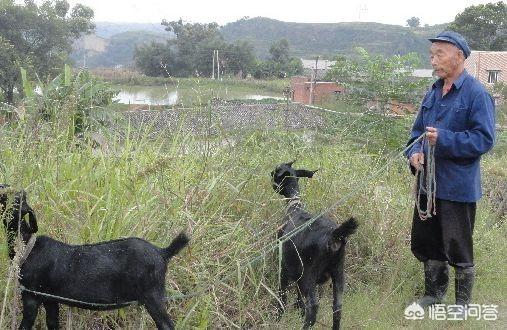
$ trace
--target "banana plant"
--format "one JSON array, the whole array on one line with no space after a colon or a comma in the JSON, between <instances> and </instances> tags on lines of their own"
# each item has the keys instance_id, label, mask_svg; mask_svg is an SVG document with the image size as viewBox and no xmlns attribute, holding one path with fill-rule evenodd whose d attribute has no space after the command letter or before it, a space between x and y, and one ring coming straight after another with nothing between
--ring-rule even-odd
<instances>
[{"instance_id":1,"label":"banana plant","mask_svg":"<svg viewBox=\"0 0 507 330\"><path fill-rule=\"evenodd\" d=\"M70 66L65 64L62 72L54 78L46 83L39 80L35 85L27 77L26 69L21 68L21 73L23 90L25 97L23 101L25 107L34 114L38 114L43 120L50 121L58 120L62 118L70 118L70 128L75 136L81 136L95 124L101 124L111 119L111 112L107 110L107 106L115 102L114 99L118 92L108 83L101 81L94 77L87 70L81 70L74 74Z\"/></svg>"}]
</instances>

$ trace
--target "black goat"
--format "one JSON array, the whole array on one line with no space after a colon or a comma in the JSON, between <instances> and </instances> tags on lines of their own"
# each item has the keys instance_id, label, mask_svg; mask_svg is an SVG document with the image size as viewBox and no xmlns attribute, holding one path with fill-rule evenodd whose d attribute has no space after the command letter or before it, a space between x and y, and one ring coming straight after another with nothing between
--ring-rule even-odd
<instances>
[{"instance_id":1,"label":"black goat","mask_svg":"<svg viewBox=\"0 0 507 330\"><path fill-rule=\"evenodd\" d=\"M320 216L316 220L286 241L282 244L281 279L279 292L282 305L279 311L280 315L284 312L287 301L286 292L288 285L295 282L298 289L297 305L301 308L305 317L304 330L315 324L318 307L316 292L317 285L324 284L330 277L333 285L333 329L339 329L341 317L342 299L344 284L344 262L346 238L355 232L358 224L355 219L351 218L339 226L327 216ZM312 178L315 172L302 169L292 169L292 162L277 166L271 173L274 190L287 198L288 202L284 224L278 233L278 238L282 239L315 217L305 210L300 200L298 180L302 177Z\"/></svg>"},{"instance_id":2,"label":"black goat","mask_svg":"<svg viewBox=\"0 0 507 330\"><path fill-rule=\"evenodd\" d=\"M18 225L23 218L28 214L29 218L29 222L27 224L24 220L21 225L20 231L23 235L21 236L26 243L31 236L26 233L31 232L35 233L38 229L35 214L31 207L27 204L25 191L21 190L16 190L5 184L0 184L0 218L2 218L4 226L6 229L9 255L10 259L13 259L15 254L14 247L14 241L18 232Z\"/></svg>"},{"instance_id":3,"label":"black goat","mask_svg":"<svg viewBox=\"0 0 507 330\"><path fill-rule=\"evenodd\" d=\"M165 304L166 300L165 281L168 261L189 243L189 239L182 231L170 244L167 248L159 248L142 239L133 237L86 245L69 245L46 236L37 236L31 251L27 251L21 260L25 259L20 266L20 283L22 287L23 314L20 329L31 329L35 321L40 305L44 305L46 312L46 322L48 329L57 329L59 325L59 302L70 306L96 310L108 310L124 307L134 302L144 305L159 329L173 329L174 325L166 311ZM10 192L15 198L8 198L9 193L0 191L0 197L8 237L13 237L9 241L9 252L14 251L12 246L18 230L29 248L34 239L37 226L35 214L26 201L26 194L22 192ZM28 224L23 218L27 213L30 217ZM42 295L37 293L48 294L52 296Z\"/></svg>"}]
</instances>

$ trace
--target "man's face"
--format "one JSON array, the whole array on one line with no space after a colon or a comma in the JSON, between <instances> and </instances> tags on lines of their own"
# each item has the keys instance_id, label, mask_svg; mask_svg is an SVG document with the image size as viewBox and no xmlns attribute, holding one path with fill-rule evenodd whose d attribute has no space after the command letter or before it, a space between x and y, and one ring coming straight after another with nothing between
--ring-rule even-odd
<instances>
[{"instance_id":1,"label":"man's face","mask_svg":"<svg viewBox=\"0 0 507 330\"><path fill-rule=\"evenodd\" d=\"M464 57L462 53L458 48L451 44L446 42L433 42L430 48L430 56L431 64L434 70L434 73L439 77L444 79L447 78L452 77L459 73L458 71L461 63L464 61Z\"/></svg>"}]
</instances>

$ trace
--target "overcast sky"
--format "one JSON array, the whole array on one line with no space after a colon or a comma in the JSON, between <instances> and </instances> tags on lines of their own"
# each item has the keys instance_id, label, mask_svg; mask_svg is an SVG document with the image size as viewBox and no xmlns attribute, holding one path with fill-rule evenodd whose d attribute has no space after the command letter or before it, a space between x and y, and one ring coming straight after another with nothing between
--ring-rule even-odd
<instances>
[{"instance_id":1,"label":"overcast sky","mask_svg":"<svg viewBox=\"0 0 507 330\"><path fill-rule=\"evenodd\" d=\"M146 22L159 23L164 18L170 21L181 18L185 21L203 23L216 22L221 25L235 21L245 16L254 17L261 16L289 22L320 22L329 23L359 21L401 25L405 26L407 19L414 16L420 18L422 25L427 24L431 25L453 21L455 16L469 6L498 1L498 0L483 1L479 0L407 0L403 1L387 0L350 0L346 1L336 0L305 1L255 0L242 1L238 0L127 0L68 0L70 4L81 3L92 8L95 13L95 21L126 22Z\"/></svg>"}]
</instances>

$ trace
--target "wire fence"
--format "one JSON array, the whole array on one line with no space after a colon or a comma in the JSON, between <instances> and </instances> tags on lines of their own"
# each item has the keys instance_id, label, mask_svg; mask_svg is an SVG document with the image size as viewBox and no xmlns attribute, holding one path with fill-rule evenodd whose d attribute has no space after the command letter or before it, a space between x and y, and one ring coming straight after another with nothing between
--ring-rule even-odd
<instances>
[{"instance_id":1,"label":"wire fence","mask_svg":"<svg viewBox=\"0 0 507 330\"><path fill-rule=\"evenodd\" d=\"M179 130L183 133L189 133L193 135L217 134L223 131L242 131L260 129L266 130L289 129L316 129L324 127L326 123L322 116L322 111L316 108L297 103L286 104L280 103L272 104L254 104L210 105L204 108L178 108L162 110L151 110L129 111L123 112L124 117L134 129L147 128L154 134L169 134Z\"/></svg>"}]
</instances>

